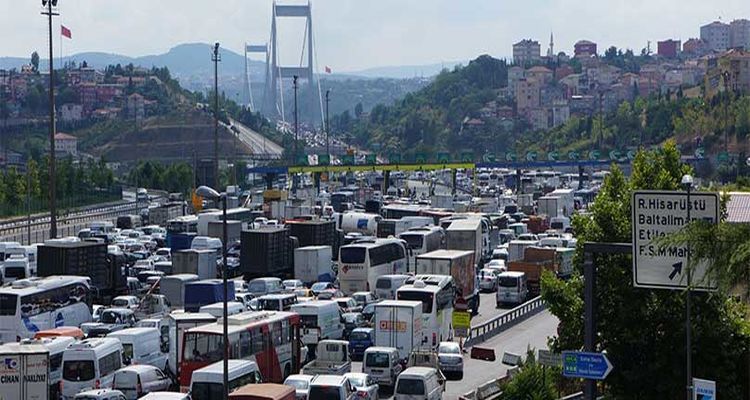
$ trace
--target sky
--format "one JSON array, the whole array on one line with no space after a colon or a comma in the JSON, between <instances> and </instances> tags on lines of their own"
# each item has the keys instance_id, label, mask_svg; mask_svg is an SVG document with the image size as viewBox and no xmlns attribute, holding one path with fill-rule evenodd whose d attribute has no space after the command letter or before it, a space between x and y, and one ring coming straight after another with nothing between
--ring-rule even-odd
<instances>
[{"instance_id":1,"label":"sky","mask_svg":"<svg viewBox=\"0 0 750 400\"><path fill-rule=\"evenodd\" d=\"M720 18L726 22L740 18L750 19L750 0L357 0L313 0L313 31L318 71L329 65L337 73L383 66L433 64L474 58L482 53L498 57L510 57L513 43L525 38L539 40L544 54L548 45L550 33L554 32L555 52L572 53L573 43L581 38L597 42L601 53L605 47L632 48L638 53L650 40L655 51L656 41L671 38L684 40L699 36L699 26ZM59 0L59 15L54 22L54 46L58 52L60 23L72 30L73 40L64 39L62 50L64 55L88 51L116 53L134 56L163 53L180 43L217 41L236 52L242 52L243 42L264 43L269 40L272 6L271 0ZM0 56L28 56L34 49L45 55L47 43L47 19L40 15L41 0L0 0ZM299 65L304 34L304 25L301 19L284 18L278 20L279 30L280 59L283 65ZM279 4L300 4L289 0Z\"/></svg>"}]
</instances>

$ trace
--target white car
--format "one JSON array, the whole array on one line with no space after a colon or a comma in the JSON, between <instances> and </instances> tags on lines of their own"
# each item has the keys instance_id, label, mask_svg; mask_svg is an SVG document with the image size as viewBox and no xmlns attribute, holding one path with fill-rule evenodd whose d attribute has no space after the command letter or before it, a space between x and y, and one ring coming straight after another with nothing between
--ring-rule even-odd
<instances>
[{"instance_id":1,"label":"white car","mask_svg":"<svg viewBox=\"0 0 750 400\"><path fill-rule=\"evenodd\" d=\"M292 386L296 392L295 396L297 400L306 400L308 396L310 383L314 376L309 375L297 374L293 374L286 378L283 384L288 386Z\"/></svg>"},{"instance_id":2,"label":"white car","mask_svg":"<svg viewBox=\"0 0 750 400\"><path fill-rule=\"evenodd\" d=\"M79 392L74 398L74 400L127 400L123 393L118 390L110 389L95 389Z\"/></svg>"},{"instance_id":3,"label":"white car","mask_svg":"<svg viewBox=\"0 0 750 400\"><path fill-rule=\"evenodd\" d=\"M503 272L507 271L507 267L505 263L505 261L498 259L493 259L488 262L484 267L486 269L497 269L501 271L499 272Z\"/></svg>"},{"instance_id":4,"label":"white car","mask_svg":"<svg viewBox=\"0 0 750 400\"><path fill-rule=\"evenodd\" d=\"M459 379L463 379L463 366L464 368L463 355L461 349L458 343L452 342L440 342L438 349L438 358L440 370L446 375L451 373L455 373Z\"/></svg>"},{"instance_id":5,"label":"white car","mask_svg":"<svg viewBox=\"0 0 750 400\"><path fill-rule=\"evenodd\" d=\"M127 295L118 296L113 299L111 305L114 308L127 308L132 310L136 310L140 302L137 296Z\"/></svg>"},{"instance_id":6,"label":"white car","mask_svg":"<svg viewBox=\"0 0 750 400\"><path fill-rule=\"evenodd\" d=\"M377 400L379 398L378 394L379 386L368 374L362 373L347 373L343 375L345 376L356 390L357 399Z\"/></svg>"},{"instance_id":7,"label":"white car","mask_svg":"<svg viewBox=\"0 0 750 400\"><path fill-rule=\"evenodd\" d=\"M484 291L491 292L495 292L498 287L498 283L497 276L502 272L498 269L489 268L485 268L480 270L478 275L479 281L479 288Z\"/></svg>"}]
</instances>

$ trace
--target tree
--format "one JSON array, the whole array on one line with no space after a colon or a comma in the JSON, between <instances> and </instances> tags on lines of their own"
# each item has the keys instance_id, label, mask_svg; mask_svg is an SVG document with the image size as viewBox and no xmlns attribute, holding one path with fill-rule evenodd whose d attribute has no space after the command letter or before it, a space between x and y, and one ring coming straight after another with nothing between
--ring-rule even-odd
<instances>
[{"instance_id":1,"label":"tree","mask_svg":"<svg viewBox=\"0 0 750 400\"><path fill-rule=\"evenodd\" d=\"M40 58L38 53L36 52L38 51L34 51L31 55L31 63L33 70L33 71L37 72L39 69Z\"/></svg>"},{"instance_id":2,"label":"tree","mask_svg":"<svg viewBox=\"0 0 750 400\"><path fill-rule=\"evenodd\" d=\"M502 392L499 398L501 400L515 400L522 399L545 400L551 400L560 398L555 388L555 382L560 375L560 369L546 368L537 364L533 350L529 349L525 358L519 367L519 372L511 379L502 386Z\"/></svg>"},{"instance_id":3,"label":"tree","mask_svg":"<svg viewBox=\"0 0 750 400\"><path fill-rule=\"evenodd\" d=\"M597 351L606 350L612 363L617 366L606 381L606 393L614 398L660 399L684 397L685 364L684 292L633 288L632 261L630 255L611 256L597 256L598 271L596 284L597 312ZM748 390L748 348L750 344L750 327L744 318L748 308L725 293L693 293L693 354L694 376L720 381L729 398L743 398ZM674 142L667 142L662 150L638 153L633 163L631 179L627 179L620 169L615 166L605 181L587 216L575 216L573 223L579 242L629 242L631 238L630 225L630 200L633 189L678 190L682 174L690 172L690 167L681 163L679 153ZM542 295L552 312L560 319L559 335L551 341L555 350L576 350L582 348L582 284L577 277L565 283L550 275L544 275L542 282ZM581 271L582 255L580 246L575 258L577 271Z\"/></svg>"}]
</instances>

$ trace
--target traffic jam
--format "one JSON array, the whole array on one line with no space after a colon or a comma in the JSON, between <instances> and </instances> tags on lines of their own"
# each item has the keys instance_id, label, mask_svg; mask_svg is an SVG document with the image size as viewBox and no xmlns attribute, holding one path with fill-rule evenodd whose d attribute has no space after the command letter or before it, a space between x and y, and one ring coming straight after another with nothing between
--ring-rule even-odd
<instances>
[{"instance_id":1,"label":"traffic jam","mask_svg":"<svg viewBox=\"0 0 750 400\"><path fill-rule=\"evenodd\" d=\"M313 177L302 175L289 191L286 180L277 181L276 188L244 191L232 185L217 198L197 197L184 201L178 193L159 198L138 192L139 213L91 223L76 235L24 246L17 242L0 242L0 344L0 399L131 400L224 399L225 384L230 399L441 399L447 386L462 381L468 349L463 347L480 312L497 314L539 296L542 271L549 271L564 279L571 274L576 243L571 222L575 213L585 213L606 172L567 174L558 172L480 169L462 171L392 172L388 178L377 172L352 172L331 178L322 189L313 186Z\"/></svg>"}]
</instances>

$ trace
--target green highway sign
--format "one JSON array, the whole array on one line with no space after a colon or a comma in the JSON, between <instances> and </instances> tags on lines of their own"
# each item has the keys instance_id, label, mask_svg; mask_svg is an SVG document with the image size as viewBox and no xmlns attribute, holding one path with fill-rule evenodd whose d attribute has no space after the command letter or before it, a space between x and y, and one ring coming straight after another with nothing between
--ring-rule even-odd
<instances>
[{"instance_id":1,"label":"green highway sign","mask_svg":"<svg viewBox=\"0 0 750 400\"><path fill-rule=\"evenodd\" d=\"M559 158L559 153L555 151L550 151L552 152L547 153L547 160L550 161L557 161Z\"/></svg>"}]
</instances>

